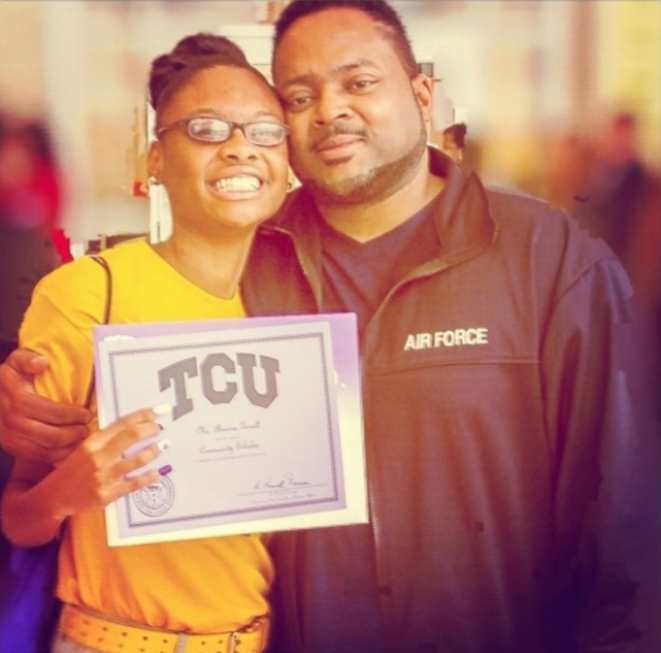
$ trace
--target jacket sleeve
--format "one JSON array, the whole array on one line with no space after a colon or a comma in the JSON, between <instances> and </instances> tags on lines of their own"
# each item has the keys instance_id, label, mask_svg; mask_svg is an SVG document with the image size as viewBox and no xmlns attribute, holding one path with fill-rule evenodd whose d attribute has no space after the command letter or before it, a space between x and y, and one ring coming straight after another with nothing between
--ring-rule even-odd
<instances>
[{"instance_id":1,"label":"jacket sleeve","mask_svg":"<svg viewBox=\"0 0 661 653\"><path fill-rule=\"evenodd\" d=\"M558 569L570 594L557 599L574 608L564 613L573 615L566 625L573 634L576 650L582 653L632 653L641 651L640 633L635 623L636 593L646 566L642 551L646 530L655 517L645 513L645 498L653 472L644 431L632 392L640 346L630 304L631 290L625 274L617 260L604 249L605 254L580 260L565 277L560 277L542 348L542 372L547 411L546 418L554 449L554 512Z\"/></svg>"}]
</instances>

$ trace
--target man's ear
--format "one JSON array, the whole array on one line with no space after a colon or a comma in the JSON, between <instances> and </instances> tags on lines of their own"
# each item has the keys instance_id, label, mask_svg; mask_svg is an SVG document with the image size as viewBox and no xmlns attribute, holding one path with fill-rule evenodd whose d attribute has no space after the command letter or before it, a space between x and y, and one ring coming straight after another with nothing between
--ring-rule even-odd
<instances>
[{"instance_id":1,"label":"man's ear","mask_svg":"<svg viewBox=\"0 0 661 653\"><path fill-rule=\"evenodd\" d=\"M163 159L162 146L160 142L156 140L151 143L149 149L147 159L147 170L149 178L156 183L161 183L163 175Z\"/></svg>"},{"instance_id":2,"label":"man's ear","mask_svg":"<svg viewBox=\"0 0 661 653\"><path fill-rule=\"evenodd\" d=\"M415 98L420 108L423 119L426 123L430 121L432 114L433 82L428 76L422 73L420 73L410 81L411 83Z\"/></svg>"}]
</instances>

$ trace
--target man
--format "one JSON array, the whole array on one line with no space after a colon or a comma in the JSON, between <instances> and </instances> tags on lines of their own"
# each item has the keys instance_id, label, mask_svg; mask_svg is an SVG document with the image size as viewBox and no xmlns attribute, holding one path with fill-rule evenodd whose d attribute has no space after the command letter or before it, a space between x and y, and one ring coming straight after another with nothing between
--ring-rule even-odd
<instances>
[{"instance_id":1,"label":"man","mask_svg":"<svg viewBox=\"0 0 661 653\"><path fill-rule=\"evenodd\" d=\"M574 223L536 199L485 189L475 176L467 178L444 155L426 147L425 123L430 117L431 85L417 70L405 31L392 9L384 2L291 2L277 24L273 72L291 130L292 166L304 186L257 239L242 291L252 314L356 311L360 325L370 512L370 524L279 534L273 546L279 581L273 600L277 621L272 650L290 653L442 653L637 651L637 633L630 620L635 588L626 545L635 538L628 502L635 502L639 466L634 458L630 406L618 359L619 334L627 328L629 286L621 267L607 248L578 231ZM2 368L4 445L53 459L66 453L66 437L77 438L84 427L54 425L85 419L80 409L49 406L21 389L25 384L7 364ZM31 372L23 352L11 359L26 375Z\"/></svg>"}]
</instances>

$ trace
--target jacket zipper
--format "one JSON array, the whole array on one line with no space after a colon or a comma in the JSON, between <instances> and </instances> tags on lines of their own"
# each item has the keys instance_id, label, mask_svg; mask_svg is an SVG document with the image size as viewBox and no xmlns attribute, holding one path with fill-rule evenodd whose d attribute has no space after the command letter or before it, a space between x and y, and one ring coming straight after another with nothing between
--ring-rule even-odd
<instances>
[{"instance_id":1,"label":"jacket zipper","mask_svg":"<svg viewBox=\"0 0 661 653\"><path fill-rule=\"evenodd\" d=\"M383 312L393 296L406 284L434 276L443 271L477 255L476 250L471 250L460 257L456 257L450 262L437 260L427 268L423 265L410 273L393 286L379 305L365 328L365 334L359 346L359 376L362 387L364 365L363 344L367 345L369 328ZM381 529L374 502L372 487L367 472L367 454L366 456L366 482L368 507L370 518L369 524L373 542L375 569L378 596L377 603L380 607L382 612L388 612L392 609L392 605L384 610L384 606L380 596L381 588L388 586L383 582L382 571L384 565L381 561ZM320 293L316 293L306 261L300 250L296 239L292 233L283 227L274 227L273 230L289 237L294 246L297 261L303 274L307 280L313 295L317 312L321 312L321 300ZM394 653L398 650L396 639L388 633L388 624L393 622L391 618L383 619L385 645L388 650ZM363 393L363 403L364 415L368 414L368 408L371 398Z\"/></svg>"},{"instance_id":2,"label":"jacket zipper","mask_svg":"<svg viewBox=\"0 0 661 653\"><path fill-rule=\"evenodd\" d=\"M367 475L367 493L370 518L370 527L374 550L374 561L378 596L376 600L382 614L383 632L386 649L393 653L399 650L397 641L388 630L388 625L393 623L392 614L390 614L394 607L391 601L384 605L381 595L382 588L389 587L390 579L384 579L382 570L386 567L382 562L382 550L380 521L374 503L372 486ZM394 286L379 305L366 326L362 344L367 344L369 327L379 317L394 294L407 283L433 276L450 266L441 264L427 271L418 273L412 272ZM368 405L372 399L363 392L365 415L369 414ZM361 384L364 364L363 348L361 346L360 363Z\"/></svg>"}]
</instances>

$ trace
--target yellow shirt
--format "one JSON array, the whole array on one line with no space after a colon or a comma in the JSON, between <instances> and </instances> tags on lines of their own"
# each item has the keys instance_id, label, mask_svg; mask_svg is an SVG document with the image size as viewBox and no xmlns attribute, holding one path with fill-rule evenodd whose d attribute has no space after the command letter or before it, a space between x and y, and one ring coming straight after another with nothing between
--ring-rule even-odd
<instances>
[{"instance_id":1,"label":"yellow shirt","mask_svg":"<svg viewBox=\"0 0 661 653\"><path fill-rule=\"evenodd\" d=\"M103 511L78 514L68 520L63 536L59 561L58 596L65 602L83 605L105 614L158 628L201 633L231 631L268 612L267 593L273 578L272 563L259 536L219 537L177 542L111 548L107 546ZM100 265L90 259L80 259L63 266L40 281L20 331L21 346L37 351L50 359L49 371L37 379L37 392L61 402L83 404L93 366L92 327L101 322L106 299L106 275ZM208 294L180 275L143 241L121 245L103 253L112 271L112 293L110 323L130 323L244 317L245 313L239 294L228 301Z\"/></svg>"}]
</instances>

